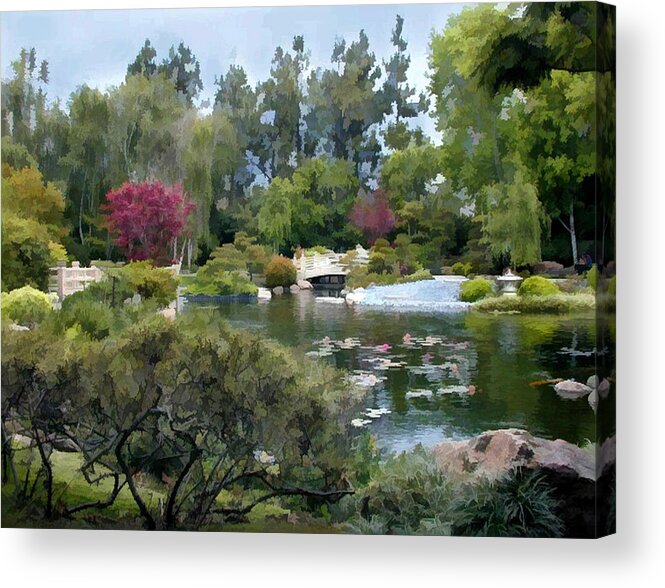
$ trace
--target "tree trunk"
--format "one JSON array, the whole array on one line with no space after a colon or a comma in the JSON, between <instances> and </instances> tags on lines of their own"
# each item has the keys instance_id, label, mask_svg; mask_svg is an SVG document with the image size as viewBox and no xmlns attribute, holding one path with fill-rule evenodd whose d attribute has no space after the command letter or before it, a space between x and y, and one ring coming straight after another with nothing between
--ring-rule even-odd
<instances>
[{"instance_id":1,"label":"tree trunk","mask_svg":"<svg viewBox=\"0 0 665 588\"><path fill-rule=\"evenodd\" d=\"M156 524L146 505L140 495L128 466L125 461L122 455L123 446L129 436L129 432L126 432L122 437L120 442L115 446L115 453L118 464L120 466L133 498L138 507L142 517L143 517L148 530L156 530Z\"/></svg>"},{"instance_id":2,"label":"tree trunk","mask_svg":"<svg viewBox=\"0 0 665 588\"><path fill-rule=\"evenodd\" d=\"M45 510L45 518L50 519L53 513L53 470L41 439L40 438L40 433L36 426L33 426L33 432L40 457L43 471L45 472L46 478L45 484L47 495ZM44 435L46 439L47 435L45 430Z\"/></svg>"},{"instance_id":3,"label":"tree trunk","mask_svg":"<svg viewBox=\"0 0 665 588\"><path fill-rule=\"evenodd\" d=\"M573 264L577 263L579 258L578 255L576 234L574 214L574 210L573 201L571 200L569 208L569 230L571 238L571 243L573 259Z\"/></svg>"}]
</instances>

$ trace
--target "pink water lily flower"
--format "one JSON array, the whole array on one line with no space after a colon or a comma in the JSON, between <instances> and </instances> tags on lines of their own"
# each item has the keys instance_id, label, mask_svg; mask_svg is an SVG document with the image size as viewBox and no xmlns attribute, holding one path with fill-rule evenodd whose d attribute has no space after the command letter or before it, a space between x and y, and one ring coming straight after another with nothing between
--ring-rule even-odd
<instances>
[{"instance_id":1,"label":"pink water lily flower","mask_svg":"<svg viewBox=\"0 0 665 588\"><path fill-rule=\"evenodd\" d=\"M331 341L331 339L327 336L325 336L322 341L322 344L326 346L330 345Z\"/></svg>"},{"instance_id":2,"label":"pink water lily flower","mask_svg":"<svg viewBox=\"0 0 665 588\"><path fill-rule=\"evenodd\" d=\"M408 333L406 333L403 337L403 343L408 345L412 343L412 336Z\"/></svg>"},{"instance_id":3,"label":"pink water lily flower","mask_svg":"<svg viewBox=\"0 0 665 588\"><path fill-rule=\"evenodd\" d=\"M385 343L375 347L376 351L382 352L386 352L390 350L392 346L387 343Z\"/></svg>"}]
</instances>

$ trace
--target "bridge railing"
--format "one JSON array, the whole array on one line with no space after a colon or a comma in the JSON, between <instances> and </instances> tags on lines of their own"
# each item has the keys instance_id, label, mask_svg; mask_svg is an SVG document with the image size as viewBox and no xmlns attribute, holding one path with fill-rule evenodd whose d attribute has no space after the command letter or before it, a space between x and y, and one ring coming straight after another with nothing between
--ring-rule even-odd
<instances>
[{"instance_id":1,"label":"bridge railing","mask_svg":"<svg viewBox=\"0 0 665 588\"><path fill-rule=\"evenodd\" d=\"M57 267L51 269L52 278L50 281L50 290L57 293L60 300L67 296L76 292L84 290L90 283L102 280L102 270L97 267L81 267L78 261L72 262L72 267L67 267L66 262L60 262Z\"/></svg>"},{"instance_id":2,"label":"bridge railing","mask_svg":"<svg viewBox=\"0 0 665 588\"><path fill-rule=\"evenodd\" d=\"M323 254L316 254L308 256L302 251L299 257L294 257L293 261L297 271L297 280L303 280L326 275L346 275L351 267L358 264L365 265L368 261L368 252L358 245L356 248L356 254L349 263L342 262L343 258L347 257L347 254L340 254L330 251Z\"/></svg>"}]
</instances>

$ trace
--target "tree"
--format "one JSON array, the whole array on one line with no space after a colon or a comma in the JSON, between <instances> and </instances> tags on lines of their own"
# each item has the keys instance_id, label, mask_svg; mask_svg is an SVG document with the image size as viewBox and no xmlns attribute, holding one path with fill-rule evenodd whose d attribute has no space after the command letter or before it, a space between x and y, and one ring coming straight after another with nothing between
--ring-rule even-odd
<instances>
[{"instance_id":1,"label":"tree","mask_svg":"<svg viewBox=\"0 0 665 588\"><path fill-rule=\"evenodd\" d=\"M143 76L131 76L123 83L108 94L109 113L108 153L112 168L111 178L112 184L117 185L125 181L148 181L157 179L174 183L182 180L182 168L180 164L179 151L180 143L178 139L182 131L180 124L186 109L179 97L174 83L161 76L155 76L149 79Z\"/></svg>"},{"instance_id":2,"label":"tree","mask_svg":"<svg viewBox=\"0 0 665 588\"><path fill-rule=\"evenodd\" d=\"M157 54L156 50L152 47L150 40L146 38L144 45L139 52L134 62L128 65L127 72L127 78L133 75L142 75L149 78L155 75L157 71L157 67L155 60Z\"/></svg>"},{"instance_id":3,"label":"tree","mask_svg":"<svg viewBox=\"0 0 665 588\"><path fill-rule=\"evenodd\" d=\"M11 79L2 83L2 136L11 136L14 142L25 145L32 153L32 134L38 110L42 110L45 106L45 96L43 87L48 83L48 65L44 60L38 69L35 47L29 50L22 48L18 59L10 63L14 75Z\"/></svg>"},{"instance_id":4,"label":"tree","mask_svg":"<svg viewBox=\"0 0 665 588\"><path fill-rule=\"evenodd\" d=\"M200 72L200 65L192 51L181 42L176 49L172 46L169 51L169 58L164 60L158 68L158 72L162 74L175 85L177 93L185 99L188 105L192 105L194 100L203 88Z\"/></svg>"},{"instance_id":5,"label":"tree","mask_svg":"<svg viewBox=\"0 0 665 588\"><path fill-rule=\"evenodd\" d=\"M354 492L345 470L351 441L350 422L362 399L337 370L305 358L297 358L287 349L257 335L229 332L224 322L194 317L169 321L159 316L151 316L102 341L75 339L63 343L45 333L3 331L2 394L3 470L13 471L7 431L8 422L27 423L25 432L37 445L43 470L39 477L46 480L45 517L50 518L60 512L67 517L112 506L121 489L128 488L147 529L198 529L207 524L241 520L259 504L279 497L301 497L324 505ZM54 474L50 457L56 435L74 442L83 459L79 473L92 486L107 478L114 481L109 496L88 502L54 501ZM142 479L165 495L161 507L147 500Z\"/></svg>"},{"instance_id":6,"label":"tree","mask_svg":"<svg viewBox=\"0 0 665 588\"><path fill-rule=\"evenodd\" d=\"M68 170L67 196L70 203L68 210L70 221L77 229L77 236L81 245L85 246L88 239L100 246L101 252L105 251L103 234L98 229L94 219L98 214L98 208L109 185L109 143L110 115L108 98L98 90L82 85L71 97L69 107L70 113L69 151L60 163Z\"/></svg>"},{"instance_id":7,"label":"tree","mask_svg":"<svg viewBox=\"0 0 665 588\"><path fill-rule=\"evenodd\" d=\"M434 93L439 97L439 111L464 109L464 104L472 104L474 94L494 105L499 117L493 124L453 123L457 129L474 128L474 137L492 137L494 158L498 182L506 181L502 161L507 154L517 152L535 180L547 212L569 234L572 258L576 259L578 234L605 234L613 222L613 207L603 205L598 219L575 218L583 210L577 203L595 190L603 203L608 203L614 180L613 162L614 120L613 98L615 64L614 45L614 24L611 12L600 5L551 2L521 6L516 4L501 8L490 5L465 10L457 17L450 20L444 36L436 36L433 41ZM467 100L460 100L455 91L465 85L470 93ZM523 106L504 105L519 94ZM512 123L497 131L503 116ZM603 154L595 160L588 155L593 152ZM488 174L476 173L476 177L485 178ZM489 110L475 107L480 114ZM602 102L602 116L597 116ZM597 92L602 87L608 92Z\"/></svg>"},{"instance_id":8,"label":"tree","mask_svg":"<svg viewBox=\"0 0 665 588\"><path fill-rule=\"evenodd\" d=\"M428 105L426 97L422 94L414 101L415 91L408 83L407 73L410 63L410 56L406 53L408 45L403 36L403 30L404 20L400 15L396 15L395 27L392 32L391 41L395 48L395 52L388 62L384 62L384 67L386 74L386 79L383 85L383 98L390 106L394 118L384 131L384 137L388 147L394 149L402 149L408 146L412 140L418 145L423 141L422 130L410 131L405 119L416 117L420 112L426 112Z\"/></svg>"},{"instance_id":9,"label":"tree","mask_svg":"<svg viewBox=\"0 0 665 588\"><path fill-rule=\"evenodd\" d=\"M487 189L490 211L484 231L493 253L497 256L507 254L510 258L513 267L517 266L532 265L541 260L541 228L546 219L535 187L526 181L523 165L518 164L514 172L514 178L509 185L496 185Z\"/></svg>"},{"instance_id":10,"label":"tree","mask_svg":"<svg viewBox=\"0 0 665 588\"><path fill-rule=\"evenodd\" d=\"M258 174L267 180L271 179L258 154L263 148L262 143L260 115L258 110L256 94L247 81L246 71L240 66L231 65L226 76L220 76L216 81L218 89L215 95L214 113L219 121L225 121L220 128L225 127L224 135L233 137L233 149L225 148L219 150L213 170L213 192L217 195L225 194L231 204L238 204L245 195L245 192L254 182Z\"/></svg>"},{"instance_id":11,"label":"tree","mask_svg":"<svg viewBox=\"0 0 665 588\"><path fill-rule=\"evenodd\" d=\"M57 246L64 232L61 223L65 202L63 195L52 183L43 184L41 173L34 167L27 167L17 170L7 166L3 169L2 186L2 288L10 290L23 286L28 285L44 290L48 288L49 271L52 263L52 249Z\"/></svg>"},{"instance_id":12,"label":"tree","mask_svg":"<svg viewBox=\"0 0 665 588\"><path fill-rule=\"evenodd\" d=\"M274 251L278 252L291 235L292 210L289 192L292 186L288 180L276 178L265 192L258 217L258 225L259 231L272 246Z\"/></svg>"},{"instance_id":13,"label":"tree","mask_svg":"<svg viewBox=\"0 0 665 588\"><path fill-rule=\"evenodd\" d=\"M259 85L257 91L263 98L259 107L264 137L259 149L255 149L255 153L264 162L263 167L271 177L290 177L303 154L302 119L302 112L304 93L301 82L309 60L309 54L305 51L303 36L294 37L292 46L293 54L286 52L280 46L275 50L269 79Z\"/></svg>"},{"instance_id":14,"label":"tree","mask_svg":"<svg viewBox=\"0 0 665 588\"><path fill-rule=\"evenodd\" d=\"M368 194L361 191L358 195L349 216L351 223L363 233L370 245L378 238L384 236L394 228L395 224L395 216L390 206L388 198L386 194L381 188Z\"/></svg>"},{"instance_id":15,"label":"tree","mask_svg":"<svg viewBox=\"0 0 665 588\"><path fill-rule=\"evenodd\" d=\"M171 263L176 257L177 239L181 237L189 216L194 207L184 195L180 186L165 186L161 182L125 183L117 190L110 191L106 196L108 204L103 207L109 213L108 222L111 232L116 234L114 241L129 260L150 260L159 265Z\"/></svg>"},{"instance_id":16,"label":"tree","mask_svg":"<svg viewBox=\"0 0 665 588\"><path fill-rule=\"evenodd\" d=\"M376 64L376 58L369 48L369 40L365 32L361 29L358 39L347 46L343 40L337 41L331 58L338 68L310 74L308 82L308 112L305 116L306 129L305 150L308 155L317 155L323 152L336 158L352 161L356 168L356 175L365 180L378 163L381 148L376 132L372 132L371 127L382 121L390 106L384 98L382 90L376 91L375 85L381 77L381 67Z\"/></svg>"}]
</instances>

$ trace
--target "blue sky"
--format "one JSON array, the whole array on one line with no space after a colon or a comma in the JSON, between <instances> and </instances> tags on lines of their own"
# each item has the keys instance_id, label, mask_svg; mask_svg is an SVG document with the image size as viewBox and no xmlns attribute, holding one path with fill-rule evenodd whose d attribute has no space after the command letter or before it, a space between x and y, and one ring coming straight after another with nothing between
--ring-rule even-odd
<instances>
[{"instance_id":1,"label":"blue sky","mask_svg":"<svg viewBox=\"0 0 665 588\"><path fill-rule=\"evenodd\" d=\"M379 5L194 9L113 10L22 12L4 12L1 16L2 76L10 75L10 63L17 57L21 47L36 47L38 58L48 60L50 71L49 98L60 97L64 102L77 86L84 83L102 89L122 82L128 63L133 60L146 38L150 38L158 53L158 61L167 56L169 47L182 41L189 45L201 63L205 97L213 96L215 76L225 72L232 62L245 68L252 83L265 79L269 73L271 59L276 46L290 47L292 36L303 33L314 67L329 65L335 37L342 36L348 40L356 38L363 27L370 38L370 46L379 60L387 58L392 52L390 37L397 13L405 18L404 34L408 41L412 61L410 79L419 91L425 89L427 81L427 57L429 37L432 30L443 30L448 16L461 10L461 4L407 4L403 5Z\"/></svg>"}]
</instances>

